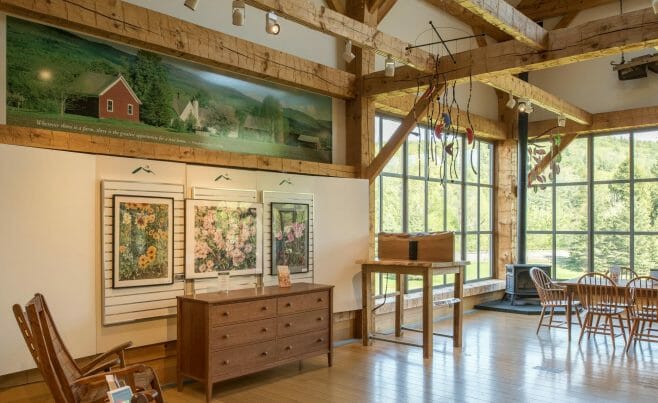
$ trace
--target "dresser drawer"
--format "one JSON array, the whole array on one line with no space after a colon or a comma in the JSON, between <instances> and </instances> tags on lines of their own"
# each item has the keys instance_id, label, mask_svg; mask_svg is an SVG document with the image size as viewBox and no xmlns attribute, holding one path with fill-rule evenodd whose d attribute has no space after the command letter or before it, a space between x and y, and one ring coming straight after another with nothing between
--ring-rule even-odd
<instances>
[{"instance_id":1,"label":"dresser drawer","mask_svg":"<svg viewBox=\"0 0 658 403\"><path fill-rule=\"evenodd\" d=\"M212 328L210 339L211 350L219 349L238 345L269 340L275 338L276 328L276 318L270 318L253 322L222 326Z\"/></svg>"},{"instance_id":2,"label":"dresser drawer","mask_svg":"<svg viewBox=\"0 0 658 403\"><path fill-rule=\"evenodd\" d=\"M321 310L311 311L277 318L277 337L282 337L289 336L312 330L328 329L330 317L327 309L323 309Z\"/></svg>"},{"instance_id":3,"label":"dresser drawer","mask_svg":"<svg viewBox=\"0 0 658 403\"><path fill-rule=\"evenodd\" d=\"M314 310L322 308L327 308L329 305L329 295L328 291L321 291L323 292L318 292L306 294L279 297L277 301L278 315Z\"/></svg>"},{"instance_id":4,"label":"dresser drawer","mask_svg":"<svg viewBox=\"0 0 658 403\"><path fill-rule=\"evenodd\" d=\"M276 317L276 299L264 299L262 300L230 304L214 305L210 307L210 322L212 327L236 322L256 320L261 319Z\"/></svg>"},{"instance_id":5,"label":"dresser drawer","mask_svg":"<svg viewBox=\"0 0 658 403\"><path fill-rule=\"evenodd\" d=\"M275 340L266 342L223 350L214 351L210 353L211 378L233 371L238 371L243 368L256 367L268 364L272 362L276 359L275 355L276 351L275 346Z\"/></svg>"},{"instance_id":6,"label":"dresser drawer","mask_svg":"<svg viewBox=\"0 0 658 403\"><path fill-rule=\"evenodd\" d=\"M276 343L276 349L277 359L279 360L301 355L311 352L318 351L329 351L329 333L327 328L325 330L288 337L278 339Z\"/></svg>"}]
</instances>

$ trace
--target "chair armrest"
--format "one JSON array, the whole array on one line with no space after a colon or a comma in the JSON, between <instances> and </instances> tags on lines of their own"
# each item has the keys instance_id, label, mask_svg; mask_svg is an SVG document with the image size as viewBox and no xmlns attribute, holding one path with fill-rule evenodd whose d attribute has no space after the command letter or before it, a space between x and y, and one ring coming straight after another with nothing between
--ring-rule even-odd
<instances>
[{"instance_id":1,"label":"chair armrest","mask_svg":"<svg viewBox=\"0 0 658 403\"><path fill-rule=\"evenodd\" d=\"M109 371L113 367L117 367L120 363L120 358L115 358L115 359L104 362L90 369L87 369L88 366L85 366L85 370L80 374L83 376L89 376L101 372L105 372Z\"/></svg>"},{"instance_id":2,"label":"chair armrest","mask_svg":"<svg viewBox=\"0 0 658 403\"><path fill-rule=\"evenodd\" d=\"M106 360L113 355L117 355L121 367L125 367L125 362L124 351L131 346L133 342L129 341L116 346L101 354L93 359L87 364L80 369L84 376L92 374L94 369L102 362ZM109 367L105 368L109 370ZM114 364L110 366L117 365Z\"/></svg>"},{"instance_id":3,"label":"chair armrest","mask_svg":"<svg viewBox=\"0 0 658 403\"><path fill-rule=\"evenodd\" d=\"M147 367L142 364L136 364L128 367L120 368L98 374L87 376L82 377L78 379L71 383L70 387L77 386L90 385L99 383L106 383L106 375L113 375L117 377L124 377L128 375L132 375L136 373L146 371Z\"/></svg>"}]
</instances>

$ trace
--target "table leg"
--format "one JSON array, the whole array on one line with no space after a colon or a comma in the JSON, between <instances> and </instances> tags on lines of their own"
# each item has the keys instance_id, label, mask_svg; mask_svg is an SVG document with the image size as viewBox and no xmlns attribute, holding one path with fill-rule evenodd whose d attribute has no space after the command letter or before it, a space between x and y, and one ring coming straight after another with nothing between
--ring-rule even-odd
<instances>
[{"instance_id":1,"label":"table leg","mask_svg":"<svg viewBox=\"0 0 658 403\"><path fill-rule=\"evenodd\" d=\"M372 310L372 290L371 273L367 268L362 268L362 338L364 346L370 346L370 329Z\"/></svg>"},{"instance_id":2,"label":"table leg","mask_svg":"<svg viewBox=\"0 0 658 403\"><path fill-rule=\"evenodd\" d=\"M403 288L401 283L402 283L402 274L396 274L396 287L395 310L395 333L396 337L400 337L402 334L401 328L403 324L403 296L402 292Z\"/></svg>"},{"instance_id":3,"label":"table leg","mask_svg":"<svg viewBox=\"0 0 658 403\"><path fill-rule=\"evenodd\" d=\"M572 307L573 293L568 290L567 289L566 295L567 293L567 303L565 315L566 315L567 332L568 336L568 341L571 341L571 337L572 315Z\"/></svg>"},{"instance_id":4,"label":"table leg","mask_svg":"<svg viewBox=\"0 0 658 403\"><path fill-rule=\"evenodd\" d=\"M460 299L460 302L456 303L453 308L453 346L458 348L462 346L462 336L463 314L463 286L464 278L463 267L461 267L458 273L455 273L454 284L454 297Z\"/></svg>"},{"instance_id":5,"label":"table leg","mask_svg":"<svg viewBox=\"0 0 658 403\"><path fill-rule=\"evenodd\" d=\"M432 272L427 269L423 275L423 318L422 322L423 330L423 354L424 358L432 358L433 352L433 307Z\"/></svg>"}]
</instances>

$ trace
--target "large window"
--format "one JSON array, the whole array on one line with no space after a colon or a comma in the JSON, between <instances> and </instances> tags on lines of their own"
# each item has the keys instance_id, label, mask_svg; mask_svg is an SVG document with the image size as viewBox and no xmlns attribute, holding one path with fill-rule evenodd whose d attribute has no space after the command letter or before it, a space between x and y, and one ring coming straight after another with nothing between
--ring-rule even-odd
<instances>
[{"instance_id":1,"label":"large window","mask_svg":"<svg viewBox=\"0 0 658 403\"><path fill-rule=\"evenodd\" d=\"M554 277L560 279L573 278L587 271L605 272L613 265L631 267L640 274L648 274L649 270L658 266L658 195L658 131L652 130L606 135L597 135L578 138L562 152L559 174L550 176L547 185L533 184L528 191L527 261L531 263L548 263L553 265Z\"/></svg>"},{"instance_id":2,"label":"large window","mask_svg":"<svg viewBox=\"0 0 658 403\"><path fill-rule=\"evenodd\" d=\"M375 232L410 232L455 231L455 259L471 261L466 270L466 282L492 277L493 211L493 144L477 141L468 147L463 136L457 137L453 151L456 158L442 158L441 145L431 141L432 131L419 125L409 136L387 165L376 181L376 217ZM376 151L389 140L399 125L399 119L377 116L375 122ZM376 280L379 294L395 290L394 277L388 278L381 276ZM405 287L407 292L420 289L422 280L409 275ZM439 275L434 277L434 286L450 284L454 277Z\"/></svg>"}]
</instances>

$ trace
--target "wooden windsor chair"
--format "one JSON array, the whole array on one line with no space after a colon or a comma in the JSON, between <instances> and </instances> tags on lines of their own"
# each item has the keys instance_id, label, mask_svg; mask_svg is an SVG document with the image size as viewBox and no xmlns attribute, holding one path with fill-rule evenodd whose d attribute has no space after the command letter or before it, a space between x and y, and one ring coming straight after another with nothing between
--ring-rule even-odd
<instances>
[{"instance_id":1,"label":"wooden windsor chair","mask_svg":"<svg viewBox=\"0 0 658 403\"><path fill-rule=\"evenodd\" d=\"M567 288L553 282L549 276L542 270L538 268L531 268L530 272L530 276L537 290L540 300L542 306L542 310L538 326L536 331L537 335L542 326L558 328L567 328L569 340L571 336L571 330L567 325L567 321L553 323L554 319L555 308L562 307L565 309L565 315L571 315L572 313L567 311L569 305L568 302ZM571 308L576 314L579 323L582 327L582 323L579 311L581 304L579 301L572 301ZM550 309L549 319L547 324L543 323L547 309Z\"/></svg>"},{"instance_id":2,"label":"wooden windsor chair","mask_svg":"<svg viewBox=\"0 0 658 403\"><path fill-rule=\"evenodd\" d=\"M642 276L629 281L626 286L627 293L633 296L633 303L630 312L630 316L632 325L629 329L629 336L626 347L626 352L639 341L658 342L658 329L654 329L653 325L658 323L658 278L647 276Z\"/></svg>"},{"instance_id":3,"label":"wooden windsor chair","mask_svg":"<svg viewBox=\"0 0 658 403\"><path fill-rule=\"evenodd\" d=\"M620 328L625 344L627 341L622 315L626 310L628 298L624 290L618 288L615 282L607 276L603 274L594 272L585 274L579 278L577 285L578 294L583 306L587 310L579 339L579 343L581 342L584 334L588 332L588 339L593 334L611 335L612 344L614 349L616 336L614 328ZM614 319L618 319L618 327L614 323ZM602 318L604 321L603 325L599 325ZM596 324L593 323L596 316Z\"/></svg>"},{"instance_id":4,"label":"wooden windsor chair","mask_svg":"<svg viewBox=\"0 0 658 403\"><path fill-rule=\"evenodd\" d=\"M13 306L14 315L30 352L56 402L106 402L108 387L105 376L112 373L121 383L129 384L137 397L149 401L162 402L162 394L156 374L151 368L141 365L125 367L124 350L133 343L124 343L96 357L83 367L79 366L69 353L58 332L44 298L42 294L37 294L25 305L25 312L18 303ZM112 369L118 364L122 368Z\"/></svg>"}]
</instances>

